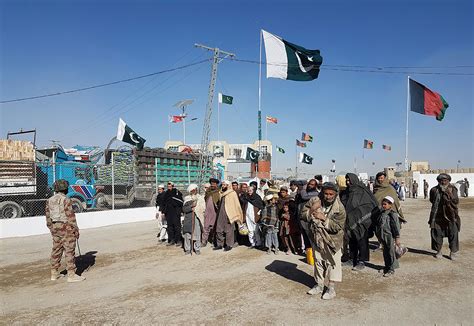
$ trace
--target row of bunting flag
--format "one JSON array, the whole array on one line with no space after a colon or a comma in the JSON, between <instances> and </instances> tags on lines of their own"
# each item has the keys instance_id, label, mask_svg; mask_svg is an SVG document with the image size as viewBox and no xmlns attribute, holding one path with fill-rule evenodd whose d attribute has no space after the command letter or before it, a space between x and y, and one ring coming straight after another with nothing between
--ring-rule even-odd
<instances>
[{"instance_id":1,"label":"row of bunting flag","mask_svg":"<svg viewBox=\"0 0 474 326\"><path fill-rule=\"evenodd\" d=\"M373 149L374 143L374 142L370 140L364 139L364 143L363 148L366 149ZM392 149L390 145L387 145L383 144L382 147L382 149L387 151L391 151L391 149Z\"/></svg>"}]
</instances>

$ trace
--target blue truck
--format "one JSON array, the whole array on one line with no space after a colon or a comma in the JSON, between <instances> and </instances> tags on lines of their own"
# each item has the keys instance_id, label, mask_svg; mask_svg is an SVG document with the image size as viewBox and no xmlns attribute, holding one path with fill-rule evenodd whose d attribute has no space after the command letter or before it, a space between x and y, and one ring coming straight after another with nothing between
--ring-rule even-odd
<instances>
[{"instance_id":1,"label":"blue truck","mask_svg":"<svg viewBox=\"0 0 474 326\"><path fill-rule=\"evenodd\" d=\"M0 218L18 218L24 216L44 215L46 200L53 195L52 185L56 179L66 179L70 185L68 196L72 200L74 212L79 212L96 207L97 203L101 201L101 191L95 187L94 166L89 163L67 155L60 145L44 149L36 150L33 161L4 160L0 162Z\"/></svg>"}]
</instances>

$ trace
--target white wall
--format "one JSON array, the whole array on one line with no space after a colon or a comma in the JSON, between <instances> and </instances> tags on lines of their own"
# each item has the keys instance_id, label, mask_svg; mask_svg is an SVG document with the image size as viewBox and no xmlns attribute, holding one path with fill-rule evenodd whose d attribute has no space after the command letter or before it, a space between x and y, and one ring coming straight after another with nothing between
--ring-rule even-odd
<instances>
[{"instance_id":1,"label":"white wall","mask_svg":"<svg viewBox=\"0 0 474 326\"><path fill-rule=\"evenodd\" d=\"M112 225L151 220L155 219L155 207L146 207L144 208L137 208L92 212L88 212L76 214L76 217L79 229L86 229ZM14 219L0 219L0 238L20 237L27 236L45 234L49 233L49 230L46 226L45 216L37 216Z\"/></svg>"},{"instance_id":2,"label":"white wall","mask_svg":"<svg viewBox=\"0 0 474 326\"><path fill-rule=\"evenodd\" d=\"M448 173L451 177L451 183L457 186L459 198L463 195L460 191L461 183L458 183L466 178L467 178L469 182L470 186L468 193L468 197L474 197L474 173ZM435 174L422 174L419 172L413 172L413 179L419 184L418 191L418 197L423 196L423 181L424 179L429 183L429 189L439 184L436 179L439 173Z\"/></svg>"}]
</instances>

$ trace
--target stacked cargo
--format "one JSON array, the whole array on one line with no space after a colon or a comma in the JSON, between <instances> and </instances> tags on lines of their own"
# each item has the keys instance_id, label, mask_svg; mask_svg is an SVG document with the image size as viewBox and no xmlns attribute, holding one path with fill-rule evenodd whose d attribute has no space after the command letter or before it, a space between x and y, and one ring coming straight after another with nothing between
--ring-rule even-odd
<instances>
[{"instance_id":1,"label":"stacked cargo","mask_svg":"<svg viewBox=\"0 0 474 326\"><path fill-rule=\"evenodd\" d=\"M35 159L35 150L33 145L31 142L25 141L6 139L8 140L0 140L0 161L26 161L33 162Z\"/></svg>"},{"instance_id":2,"label":"stacked cargo","mask_svg":"<svg viewBox=\"0 0 474 326\"><path fill-rule=\"evenodd\" d=\"M115 184L130 185L134 185L135 169L134 158L132 152L113 152L114 160L114 180ZM112 165L108 164L108 165L97 166L97 183L104 185L108 184L112 184Z\"/></svg>"}]
</instances>

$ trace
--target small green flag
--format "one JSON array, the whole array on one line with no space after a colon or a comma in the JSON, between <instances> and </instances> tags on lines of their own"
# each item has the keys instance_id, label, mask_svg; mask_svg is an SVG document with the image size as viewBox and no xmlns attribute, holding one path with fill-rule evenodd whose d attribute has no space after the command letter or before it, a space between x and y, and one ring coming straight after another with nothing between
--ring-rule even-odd
<instances>
[{"instance_id":1,"label":"small green flag","mask_svg":"<svg viewBox=\"0 0 474 326\"><path fill-rule=\"evenodd\" d=\"M219 103L222 103L231 105L233 101L233 97L228 95L225 95L221 93L218 94L218 99Z\"/></svg>"},{"instance_id":2,"label":"small green flag","mask_svg":"<svg viewBox=\"0 0 474 326\"><path fill-rule=\"evenodd\" d=\"M283 153L284 155L285 151L283 148L282 148L278 146L276 146L278 152Z\"/></svg>"}]
</instances>

